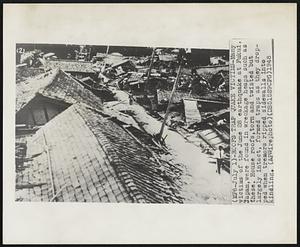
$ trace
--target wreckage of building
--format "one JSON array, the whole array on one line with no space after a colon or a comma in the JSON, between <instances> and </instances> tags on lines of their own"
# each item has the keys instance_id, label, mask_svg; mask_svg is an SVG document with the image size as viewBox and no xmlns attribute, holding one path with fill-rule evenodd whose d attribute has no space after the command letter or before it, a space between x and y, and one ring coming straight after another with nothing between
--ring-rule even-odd
<instances>
[{"instance_id":1,"label":"wreckage of building","mask_svg":"<svg viewBox=\"0 0 300 247\"><path fill-rule=\"evenodd\" d=\"M16 118L16 124L25 124L29 126L34 126L43 125L64 110L73 103L82 102L97 107L101 107L101 98L97 97L90 91L86 89L72 77L60 69L57 68L31 79L17 85Z\"/></svg>"},{"instance_id":2,"label":"wreckage of building","mask_svg":"<svg viewBox=\"0 0 300 247\"><path fill-rule=\"evenodd\" d=\"M186 169L184 165L176 161L174 155L164 141L167 135L160 136L147 128L147 118L163 127L165 123L167 129L179 134L209 156L221 145L229 155L229 76L228 64L218 63L212 58L213 64L206 66L185 66L180 74L177 60L178 52L175 48L168 52L161 52L156 56L126 57L119 53L97 53L91 61L84 61L53 58L53 54L47 58L38 55L38 62L29 62L40 66L36 67L26 64L17 66L16 91L16 201L90 202L178 203L193 202L196 197L182 191L184 184ZM230 173L229 163L224 161L223 171Z\"/></svg>"},{"instance_id":3,"label":"wreckage of building","mask_svg":"<svg viewBox=\"0 0 300 247\"><path fill-rule=\"evenodd\" d=\"M180 202L172 183L165 179L161 172L164 167L157 161L153 154L122 128L112 121L102 116L101 112L84 104L76 103L38 130L27 142L27 156L32 158L27 160L17 168L16 188L17 187L16 199L26 201L105 202L138 202L157 203Z\"/></svg>"},{"instance_id":4,"label":"wreckage of building","mask_svg":"<svg viewBox=\"0 0 300 247\"><path fill-rule=\"evenodd\" d=\"M127 125L127 121L120 112L114 121L110 120L113 113L109 116L101 112L102 102L94 95L69 75L58 68L28 81L17 89L18 94L16 108L16 169L17 173L16 182L16 201L64 201L95 202L143 202L154 203L181 202L180 198L176 193L176 187L166 177L165 171L169 169L165 164L158 161L157 157L130 132L139 133L138 127L124 128L117 124Z\"/></svg>"}]
</instances>

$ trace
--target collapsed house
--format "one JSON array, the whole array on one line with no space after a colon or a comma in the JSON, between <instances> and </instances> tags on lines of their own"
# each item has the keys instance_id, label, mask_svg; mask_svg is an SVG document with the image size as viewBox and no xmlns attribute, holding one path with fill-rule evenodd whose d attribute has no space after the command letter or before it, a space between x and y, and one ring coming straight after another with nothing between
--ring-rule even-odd
<instances>
[{"instance_id":1,"label":"collapsed house","mask_svg":"<svg viewBox=\"0 0 300 247\"><path fill-rule=\"evenodd\" d=\"M190 126L194 123L206 121L206 116L225 109L229 108L229 67L226 65L203 66L191 68L188 66L183 68L179 80L172 102L171 112L179 112L182 116L183 120ZM137 103L142 104L144 108L156 111L164 110L167 105L173 86L175 82L178 69L178 50L175 49L168 51L159 50L158 56L154 56L150 77L148 79L149 66L140 66L141 62L137 61L137 71L132 71L116 73L116 79L113 80L118 89L129 91L129 96L133 98ZM121 61L125 61L123 56L110 55L102 55L103 62L105 58L108 66L112 66L115 61L118 61L117 65L122 63ZM221 120L222 116L215 116L216 121ZM107 62L111 59L113 62Z\"/></svg>"},{"instance_id":2,"label":"collapsed house","mask_svg":"<svg viewBox=\"0 0 300 247\"><path fill-rule=\"evenodd\" d=\"M39 76L27 80L21 83L17 84L16 111L16 125L23 124L30 126L38 126L43 125L49 121L72 104L79 102L83 102L94 107L101 108L102 100L96 96L72 77L60 69L54 69L56 70L51 70Z\"/></svg>"},{"instance_id":3,"label":"collapsed house","mask_svg":"<svg viewBox=\"0 0 300 247\"><path fill-rule=\"evenodd\" d=\"M137 102L147 108L148 107L153 110L157 110L158 103L157 100L157 89L161 87L165 83L166 79L162 78L159 73L151 73L149 80L147 75L148 71L141 71L137 72L130 72L120 80L116 81L118 88L122 90L126 90L130 92L135 100Z\"/></svg>"},{"instance_id":4,"label":"collapsed house","mask_svg":"<svg viewBox=\"0 0 300 247\"><path fill-rule=\"evenodd\" d=\"M92 62L83 61L67 60L63 60L53 59L55 60L50 60L46 62L44 66L47 71L48 68L52 69L58 68L69 74L81 83L84 87L88 89L103 100L108 101L113 99L113 93L105 86L100 84L98 78L98 73L93 66Z\"/></svg>"},{"instance_id":5,"label":"collapsed house","mask_svg":"<svg viewBox=\"0 0 300 247\"><path fill-rule=\"evenodd\" d=\"M126 57L119 53L105 54L99 53L95 56L94 56L92 61L95 63L93 65L95 70L101 73L99 75L103 80L107 82L109 80L114 79L131 71L136 71L136 66L134 62Z\"/></svg>"},{"instance_id":6,"label":"collapsed house","mask_svg":"<svg viewBox=\"0 0 300 247\"><path fill-rule=\"evenodd\" d=\"M16 181L16 201L23 201L91 202L126 202L149 203L167 203L182 202L172 181L174 174L164 163L160 163L153 153L123 128L109 119L104 117L101 112L80 102L71 106L46 124L27 140L26 149L23 153L23 162L18 162Z\"/></svg>"},{"instance_id":7,"label":"collapsed house","mask_svg":"<svg viewBox=\"0 0 300 247\"><path fill-rule=\"evenodd\" d=\"M178 127L184 124L184 129L188 130L190 133L194 133L204 141L205 145L214 150L220 145L224 147L226 152L229 153L229 147L230 131L229 124L230 120L229 103L229 92L210 92L200 96L184 92L174 91L171 108L172 114L169 124L173 127L174 126ZM157 92L159 105L167 105L171 92L172 91L167 90L158 90Z\"/></svg>"},{"instance_id":8,"label":"collapsed house","mask_svg":"<svg viewBox=\"0 0 300 247\"><path fill-rule=\"evenodd\" d=\"M228 125L229 121L229 92L211 92L201 96L183 92L175 91L173 95L171 110L178 113L182 116L182 120L186 122L189 127L194 123L206 123L209 121L215 125L217 121L225 118ZM170 97L171 91L167 90L157 90L158 101L160 105L166 107ZM228 132L229 134L229 127Z\"/></svg>"}]
</instances>

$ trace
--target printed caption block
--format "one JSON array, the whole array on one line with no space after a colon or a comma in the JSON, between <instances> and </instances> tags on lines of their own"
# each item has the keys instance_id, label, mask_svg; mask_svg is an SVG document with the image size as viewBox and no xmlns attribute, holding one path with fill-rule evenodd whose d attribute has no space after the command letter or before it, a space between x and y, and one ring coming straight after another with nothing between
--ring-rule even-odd
<instances>
[{"instance_id":1,"label":"printed caption block","mask_svg":"<svg viewBox=\"0 0 300 247\"><path fill-rule=\"evenodd\" d=\"M273 108L272 103L273 81L273 40L263 40L233 39L230 43L230 112L231 116L230 123L231 166L232 182L232 203L253 204L274 204L274 190L273 145Z\"/></svg>"}]
</instances>

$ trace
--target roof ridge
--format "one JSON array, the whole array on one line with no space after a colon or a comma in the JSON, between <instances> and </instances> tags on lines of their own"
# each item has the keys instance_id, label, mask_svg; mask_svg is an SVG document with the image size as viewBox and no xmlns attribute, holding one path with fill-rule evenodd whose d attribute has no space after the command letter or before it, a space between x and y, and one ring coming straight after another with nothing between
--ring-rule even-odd
<instances>
[{"instance_id":1,"label":"roof ridge","mask_svg":"<svg viewBox=\"0 0 300 247\"><path fill-rule=\"evenodd\" d=\"M77 84L83 89L84 89L84 86L79 83L76 79L64 71L60 68L56 68L51 71L54 71L52 77L50 78L51 80L42 88L36 93L41 93L42 95L43 90L47 89L45 88L52 84L55 79L60 75L63 75L67 77Z\"/></svg>"},{"instance_id":2,"label":"roof ridge","mask_svg":"<svg viewBox=\"0 0 300 247\"><path fill-rule=\"evenodd\" d=\"M16 108L16 112L18 112L29 102L37 95L42 93L45 89L48 86L52 83L56 76L57 76L58 72L57 70L51 70L35 77L29 78L22 83L24 84L20 84L20 87L24 89L27 89L26 93L30 92L32 93L28 96L28 100L26 102L20 103L22 104L18 106L17 104ZM35 84L37 84L37 86L33 88L34 87L31 86Z\"/></svg>"},{"instance_id":3,"label":"roof ridge","mask_svg":"<svg viewBox=\"0 0 300 247\"><path fill-rule=\"evenodd\" d=\"M46 88L47 87L52 84L54 80L59 74L60 69L58 68L54 69L49 71L53 73L54 74L51 74L48 76L49 80L47 83L40 88L38 90L36 93L37 95L38 93L42 94L42 93ZM46 73L48 73L47 71Z\"/></svg>"}]
</instances>

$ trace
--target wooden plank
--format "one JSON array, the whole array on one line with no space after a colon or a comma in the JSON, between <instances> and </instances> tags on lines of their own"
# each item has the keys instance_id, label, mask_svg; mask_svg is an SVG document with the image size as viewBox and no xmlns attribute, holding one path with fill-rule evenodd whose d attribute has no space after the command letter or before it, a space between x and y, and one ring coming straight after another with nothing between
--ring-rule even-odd
<instances>
[{"instance_id":1,"label":"wooden plank","mask_svg":"<svg viewBox=\"0 0 300 247\"><path fill-rule=\"evenodd\" d=\"M206 137L201 134L201 132L198 132L198 136L208 145L215 150L216 149L206 138Z\"/></svg>"},{"instance_id":2,"label":"wooden plank","mask_svg":"<svg viewBox=\"0 0 300 247\"><path fill-rule=\"evenodd\" d=\"M202 119L199 111L197 105L197 101L185 100L183 101L184 105L185 115L186 121L188 124L189 125L190 125L196 122L201 122Z\"/></svg>"}]
</instances>

